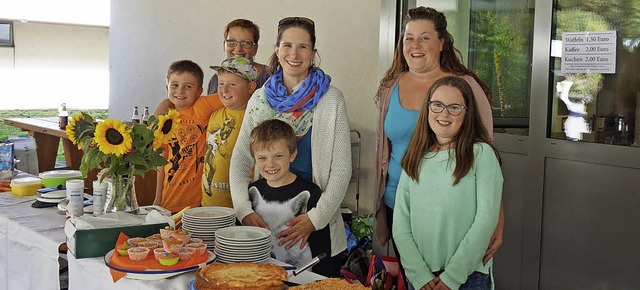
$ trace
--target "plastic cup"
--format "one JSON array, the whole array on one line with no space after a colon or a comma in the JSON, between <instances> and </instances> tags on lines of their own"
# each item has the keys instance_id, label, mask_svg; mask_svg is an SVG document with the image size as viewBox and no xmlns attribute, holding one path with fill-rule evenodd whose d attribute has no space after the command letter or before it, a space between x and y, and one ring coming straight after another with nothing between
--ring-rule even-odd
<instances>
[{"instance_id":1,"label":"plastic cup","mask_svg":"<svg viewBox=\"0 0 640 290\"><path fill-rule=\"evenodd\" d=\"M104 204L106 196L107 189L108 183L106 182L100 182L98 179L93 182L93 215L96 216L102 215L105 213Z\"/></svg>"},{"instance_id":2,"label":"plastic cup","mask_svg":"<svg viewBox=\"0 0 640 290\"><path fill-rule=\"evenodd\" d=\"M76 216L83 216L84 200L84 180L80 179L72 179L66 181L66 192L68 200L69 200L67 208L67 212L71 215Z\"/></svg>"}]
</instances>

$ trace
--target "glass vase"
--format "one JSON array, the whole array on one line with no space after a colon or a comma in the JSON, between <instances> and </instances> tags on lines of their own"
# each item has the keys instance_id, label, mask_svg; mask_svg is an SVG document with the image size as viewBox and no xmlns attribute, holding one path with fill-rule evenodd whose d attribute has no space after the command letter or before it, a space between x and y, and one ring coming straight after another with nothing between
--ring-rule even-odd
<instances>
[{"instance_id":1,"label":"glass vase","mask_svg":"<svg viewBox=\"0 0 640 290\"><path fill-rule=\"evenodd\" d=\"M105 200L104 209L104 213L108 213L120 211L137 214L139 211L139 207L136 196L135 189L135 176L121 175L114 175L106 181L109 183Z\"/></svg>"}]
</instances>

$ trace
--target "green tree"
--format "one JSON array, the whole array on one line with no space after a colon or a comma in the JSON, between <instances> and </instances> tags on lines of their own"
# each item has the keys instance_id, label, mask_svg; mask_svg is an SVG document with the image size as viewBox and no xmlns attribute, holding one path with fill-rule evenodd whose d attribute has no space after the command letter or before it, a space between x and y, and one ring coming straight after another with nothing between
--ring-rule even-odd
<instances>
[{"instance_id":1,"label":"green tree","mask_svg":"<svg viewBox=\"0 0 640 290\"><path fill-rule=\"evenodd\" d=\"M531 49L532 14L526 10L517 10L515 11L480 11L473 13L472 20L474 27L471 34L475 48L472 57L472 66L481 78L491 85L494 96L494 106L499 108L499 115L505 117L515 117L528 116L529 108L529 96Z\"/></svg>"},{"instance_id":2,"label":"green tree","mask_svg":"<svg viewBox=\"0 0 640 290\"><path fill-rule=\"evenodd\" d=\"M611 24L600 15L592 12L578 9L569 9L556 12L556 17L557 24L556 33L556 38L560 39L562 34L565 32L604 31L610 30ZM577 95L584 99L586 97L588 101L597 94L601 86L603 77L601 73L572 73L566 75L566 78L574 82L574 84L571 89L570 95Z\"/></svg>"}]
</instances>

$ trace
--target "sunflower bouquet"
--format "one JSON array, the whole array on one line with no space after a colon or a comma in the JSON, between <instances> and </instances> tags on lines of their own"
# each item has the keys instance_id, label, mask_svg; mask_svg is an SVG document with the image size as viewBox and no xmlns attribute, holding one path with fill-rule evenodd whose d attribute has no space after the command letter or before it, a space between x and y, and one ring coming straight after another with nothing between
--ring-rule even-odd
<instances>
[{"instance_id":1,"label":"sunflower bouquet","mask_svg":"<svg viewBox=\"0 0 640 290\"><path fill-rule=\"evenodd\" d=\"M66 133L71 141L84 152L81 163L80 170L85 178L90 169L102 169L100 180L109 178L113 185L109 188L112 192L106 202L113 204L105 207L115 210L122 210L133 211L137 210L137 205L132 209L124 209L128 202L125 195L133 190L133 175L144 175L147 171L155 169L168 163L162 155L163 151L162 145L167 144L169 140L175 136L175 129L180 121L178 112L170 109L167 114L158 116L150 116L147 125L141 124L126 124L122 121L109 118L99 121L84 112L75 114L66 128Z\"/></svg>"}]
</instances>

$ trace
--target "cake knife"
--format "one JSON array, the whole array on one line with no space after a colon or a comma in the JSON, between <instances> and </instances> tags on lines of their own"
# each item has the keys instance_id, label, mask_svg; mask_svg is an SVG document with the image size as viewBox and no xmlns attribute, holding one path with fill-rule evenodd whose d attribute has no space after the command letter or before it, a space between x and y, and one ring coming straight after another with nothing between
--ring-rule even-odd
<instances>
[{"instance_id":1,"label":"cake knife","mask_svg":"<svg viewBox=\"0 0 640 290\"><path fill-rule=\"evenodd\" d=\"M310 261L306 264L302 266L298 267L298 269L294 270L292 272L294 276L296 276L302 272L310 268L318 263L322 260L327 257L327 254L325 253L321 253L321 254L315 257Z\"/></svg>"}]
</instances>

